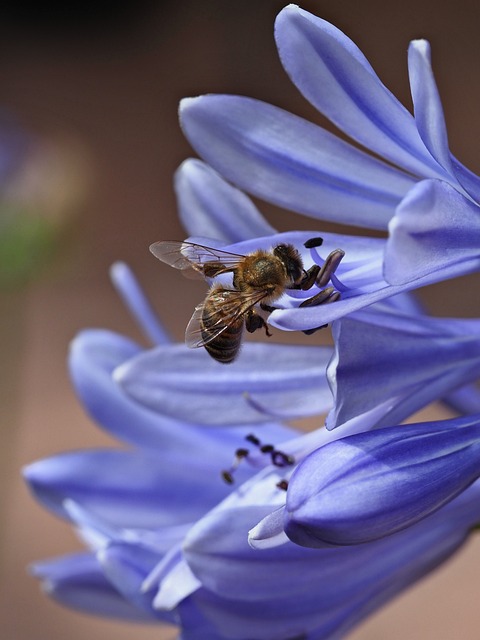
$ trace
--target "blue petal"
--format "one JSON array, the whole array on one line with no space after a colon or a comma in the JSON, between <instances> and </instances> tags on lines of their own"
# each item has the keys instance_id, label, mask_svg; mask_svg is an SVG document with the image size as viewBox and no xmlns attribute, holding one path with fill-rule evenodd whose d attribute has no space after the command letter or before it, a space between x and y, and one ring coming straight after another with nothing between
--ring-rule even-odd
<instances>
[{"instance_id":1,"label":"blue petal","mask_svg":"<svg viewBox=\"0 0 480 640\"><path fill-rule=\"evenodd\" d=\"M434 512L457 496L480 476L480 415L467 418L392 427L347 437L318 449L300 463L289 481L285 514L285 530L289 538L298 544L312 546L310 540L342 545L353 545L376 540L410 526Z\"/></svg>"},{"instance_id":2,"label":"blue petal","mask_svg":"<svg viewBox=\"0 0 480 640\"><path fill-rule=\"evenodd\" d=\"M228 367L216 362L203 350L191 350L182 345L159 347L135 357L116 370L114 377L129 395L144 406L176 419L214 426L253 424L270 421L277 416L288 419L323 413L331 407L331 396L325 377L327 363L331 355L331 349L327 347L277 345L251 343L245 345L236 362Z\"/></svg>"},{"instance_id":3,"label":"blue petal","mask_svg":"<svg viewBox=\"0 0 480 640\"><path fill-rule=\"evenodd\" d=\"M335 355L329 366L328 375L334 399L334 408L327 418L327 428L333 429L383 403L389 405L375 424L383 426L398 424L413 413L457 388L475 380L480 374L480 321L471 319L437 319L422 315L407 315L377 312L371 310L343 319L334 324Z\"/></svg>"},{"instance_id":4,"label":"blue petal","mask_svg":"<svg viewBox=\"0 0 480 640\"><path fill-rule=\"evenodd\" d=\"M357 149L316 125L268 104L255 100L238 96L218 95L207 95L182 101L180 115L184 133L199 154L227 179L246 191L283 207L319 218L370 227L384 229L396 205L414 183L412 178Z\"/></svg>"},{"instance_id":5,"label":"blue petal","mask_svg":"<svg viewBox=\"0 0 480 640\"><path fill-rule=\"evenodd\" d=\"M409 74L417 128L424 143L433 157L452 177L457 179L459 191L463 191L462 187L478 200L480 196L480 179L454 159L449 151L446 126L441 102L438 90L431 67L430 52L430 44L424 40L415 40L410 43L408 54ZM455 180L450 180L451 184L455 185Z\"/></svg>"},{"instance_id":6,"label":"blue petal","mask_svg":"<svg viewBox=\"0 0 480 640\"><path fill-rule=\"evenodd\" d=\"M83 553L63 557L35 564L32 568L33 575L41 580L44 590L56 601L60 604L86 613L133 622L153 622L155 618L126 601L105 577L96 559L92 554Z\"/></svg>"},{"instance_id":7,"label":"blue petal","mask_svg":"<svg viewBox=\"0 0 480 640\"><path fill-rule=\"evenodd\" d=\"M151 411L129 398L112 379L112 372L130 357L141 353L141 349L133 342L115 333L103 330L88 330L80 333L72 343L69 362L71 374L76 390L86 409L99 424L121 439L146 448L159 451L164 455L198 455L199 451L208 450L212 458L217 458L219 470L223 468L231 462L232 454L249 431L246 427L217 431L213 434L203 431L194 425L182 423ZM279 424L264 425L265 437L275 442L288 436L291 431Z\"/></svg>"},{"instance_id":8,"label":"blue petal","mask_svg":"<svg viewBox=\"0 0 480 640\"><path fill-rule=\"evenodd\" d=\"M142 589L142 584L145 578L158 561L159 555L137 544L113 543L96 555L106 576L118 591L133 605L144 611L153 618L172 624L176 623L176 617L173 612L155 610L152 605L152 594L145 593Z\"/></svg>"},{"instance_id":9,"label":"blue petal","mask_svg":"<svg viewBox=\"0 0 480 640\"><path fill-rule=\"evenodd\" d=\"M479 518L479 488L472 488L459 498L422 522L404 531L376 542L357 546L316 549L306 549L291 543L258 552L248 546L244 535L258 514L254 510L217 508L189 532L185 544L185 558L204 586L192 596L196 603L227 637L242 638L248 637L268 638L302 634L314 638L336 637L400 591L439 564L463 542L469 529ZM231 634L228 629L242 629L244 634Z\"/></svg>"},{"instance_id":10,"label":"blue petal","mask_svg":"<svg viewBox=\"0 0 480 640\"><path fill-rule=\"evenodd\" d=\"M425 145L435 160L449 173L453 173L447 134L442 105L431 67L430 46L426 40L415 40L410 43L408 54L409 74L411 90L414 107L415 121L420 135Z\"/></svg>"},{"instance_id":11,"label":"blue petal","mask_svg":"<svg viewBox=\"0 0 480 640\"><path fill-rule=\"evenodd\" d=\"M128 266L122 262L117 262L112 265L110 272L111 279L119 294L142 330L153 344L160 344L169 343L170 339L167 333L156 314L153 310L144 292L141 288L134 274Z\"/></svg>"},{"instance_id":12,"label":"blue petal","mask_svg":"<svg viewBox=\"0 0 480 640\"><path fill-rule=\"evenodd\" d=\"M142 528L153 529L179 525L195 521L229 493L229 489L219 481L219 460L211 458L207 449L199 456L187 451L181 456L171 454L161 457L141 452L131 452L116 450L91 450L66 453L30 464L25 470L25 476L38 500L58 515L66 518L65 502L67 498L73 500L115 527ZM190 500L193 491L197 499ZM234 453L229 452L230 459Z\"/></svg>"},{"instance_id":13,"label":"blue petal","mask_svg":"<svg viewBox=\"0 0 480 640\"><path fill-rule=\"evenodd\" d=\"M224 181L219 174L206 164L198 160L190 159L183 162L175 174L175 185L180 219L190 236L210 237L230 243L271 234L275 231L262 216L251 200L243 192Z\"/></svg>"},{"instance_id":14,"label":"blue petal","mask_svg":"<svg viewBox=\"0 0 480 640\"><path fill-rule=\"evenodd\" d=\"M282 62L293 81L305 97L320 111L348 135L376 153L409 171L422 176L447 178L448 176L429 154L418 133L413 117L385 87L361 52L351 40L331 24L291 4L279 13L276 23L276 40Z\"/></svg>"},{"instance_id":15,"label":"blue petal","mask_svg":"<svg viewBox=\"0 0 480 640\"><path fill-rule=\"evenodd\" d=\"M446 404L459 413L464 415L468 415L476 413L480 413L480 391L475 384L471 384L449 392L442 400Z\"/></svg>"},{"instance_id":16,"label":"blue petal","mask_svg":"<svg viewBox=\"0 0 480 640\"><path fill-rule=\"evenodd\" d=\"M389 283L396 285L436 273L438 279L446 279L451 273L455 275L464 274L480 269L480 208L460 194L448 184L437 181L423 181L416 186L400 204L389 226L390 236L386 246L384 274Z\"/></svg>"}]
</instances>

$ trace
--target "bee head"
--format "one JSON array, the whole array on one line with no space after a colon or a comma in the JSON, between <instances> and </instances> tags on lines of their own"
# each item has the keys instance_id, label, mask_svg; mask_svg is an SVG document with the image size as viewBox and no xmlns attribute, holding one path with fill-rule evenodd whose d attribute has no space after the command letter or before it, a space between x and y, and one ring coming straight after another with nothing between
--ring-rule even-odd
<instances>
[{"instance_id":1,"label":"bee head","mask_svg":"<svg viewBox=\"0 0 480 640\"><path fill-rule=\"evenodd\" d=\"M289 244L278 244L273 250L274 255L280 259L284 265L288 277L291 279L292 283L298 283L302 279L304 274L303 263L300 254L294 246Z\"/></svg>"}]
</instances>

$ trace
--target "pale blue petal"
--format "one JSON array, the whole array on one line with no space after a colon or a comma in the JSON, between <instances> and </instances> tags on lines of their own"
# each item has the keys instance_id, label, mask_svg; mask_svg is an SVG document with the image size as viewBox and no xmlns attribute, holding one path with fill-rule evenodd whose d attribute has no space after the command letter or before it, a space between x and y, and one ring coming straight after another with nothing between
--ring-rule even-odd
<instances>
[{"instance_id":1,"label":"pale blue petal","mask_svg":"<svg viewBox=\"0 0 480 640\"><path fill-rule=\"evenodd\" d=\"M338 545L353 545L373 541L411 526L436 511L456 497L480 476L480 414L472 417L391 427L354 435L327 445L315 451L299 464L289 481L285 513L285 531L292 541L309 546L311 537L318 541Z\"/></svg>"},{"instance_id":2,"label":"pale blue petal","mask_svg":"<svg viewBox=\"0 0 480 640\"><path fill-rule=\"evenodd\" d=\"M279 14L276 25L277 44L284 67L305 97L343 131L366 147L405 169L421 176L450 179L450 175L437 164L423 144L411 115L385 87L361 52L351 40L331 24L291 5Z\"/></svg>"},{"instance_id":3,"label":"pale blue petal","mask_svg":"<svg viewBox=\"0 0 480 640\"><path fill-rule=\"evenodd\" d=\"M480 413L480 390L476 385L472 384L461 388L451 391L442 398L442 401L456 411L463 415L468 415L478 413Z\"/></svg>"},{"instance_id":4,"label":"pale blue petal","mask_svg":"<svg viewBox=\"0 0 480 640\"><path fill-rule=\"evenodd\" d=\"M260 343L245 344L237 360L228 367L215 361L203 350L192 350L182 345L155 348L132 359L115 370L115 379L134 400L159 413L179 420L190 421L196 420L200 424L215 426L264 423L278 416L288 419L323 413L331 407L331 395L326 382L326 367L331 355L331 349L327 347L301 346Z\"/></svg>"},{"instance_id":5,"label":"pale blue petal","mask_svg":"<svg viewBox=\"0 0 480 640\"><path fill-rule=\"evenodd\" d=\"M457 179L459 191L463 191L462 187L469 193L478 200L480 196L480 179L457 161L449 152L447 133L443 110L438 90L431 67L430 46L426 40L415 40L410 43L408 54L409 73L411 89L414 106L415 120L421 137L428 150L437 161L452 177ZM451 184L455 186L455 180L450 180Z\"/></svg>"},{"instance_id":6,"label":"pale blue petal","mask_svg":"<svg viewBox=\"0 0 480 640\"><path fill-rule=\"evenodd\" d=\"M38 500L57 514L66 517L65 502L67 498L73 500L115 527L146 528L155 529L194 521L229 493L229 488L219 480L219 461L206 450L202 456L193 456L188 451L183 455L158 456L144 452L113 450L91 450L65 453L33 463L25 468L25 477ZM193 502L190 498L193 491L196 497Z\"/></svg>"},{"instance_id":7,"label":"pale blue petal","mask_svg":"<svg viewBox=\"0 0 480 640\"><path fill-rule=\"evenodd\" d=\"M207 95L182 101L180 115L182 127L191 144L201 156L227 179L246 191L283 207L318 218L376 228L384 229L396 205L414 183L414 179L366 154L312 123L266 103L238 96L218 95Z\"/></svg>"},{"instance_id":8,"label":"pale blue petal","mask_svg":"<svg viewBox=\"0 0 480 640\"><path fill-rule=\"evenodd\" d=\"M348 135L376 153L403 168L416 174L431 177L444 177L448 176L429 154L418 133L413 117L382 83L362 53L350 39L333 25L291 4L277 16L275 35L282 63L293 81L305 97L330 120Z\"/></svg>"},{"instance_id":9,"label":"pale blue petal","mask_svg":"<svg viewBox=\"0 0 480 640\"><path fill-rule=\"evenodd\" d=\"M480 376L480 320L469 320L434 319L423 315L409 316L391 313L374 312L370 310L341 320L334 324L335 355L329 366L328 375L334 399L334 408L327 418L327 428L333 429L383 403L388 403L389 407L371 427L397 424L429 403L470 382Z\"/></svg>"},{"instance_id":10,"label":"pale blue petal","mask_svg":"<svg viewBox=\"0 0 480 640\"><path fill-rule=\"evenodd\" d=\"M77 393L85 408L98 424L119 438L133 444L162 450L184 446L188 448L190 434L179 429L177 423L155 415L139 406L128 398L112 380L112 371L122 363L142 351L140 347L127 338L106 330L84 330L71 343L69 358L70 373Z\"/></svg>"},{"instance_id":11,"label":"pale blue petal","mask_svg":"<svg viewBox=\"0 0 480 640\"><path fill-rule=\"evenodd\" d=\"M251 200L243 192L224 181L220 175L205 163L194 159L188 159L181 164L175 175L175 186L180 220L190 236L199 236L210 237L230 243L275 233L274 229L262 216Z\"/></svg>"},{"instance_id":12,"label":"pale blue petal","mask_svg":"<svg viewBox=\"0 0 480 640\"><path fill-rule=\"evenodd\" d=\"M72 343L69 361L71 374L76 390L86 409L98 424L117 437L130 443L160 452L164 455L172 454L197 456L199 451L208 450L212 457L218 460L219 470L229 465L234 451L249 431L246 427L217 431L213 434L200 429L195 425L183 423L145 408L127 396L113 379L112 374L115 368L142 351L135 343L117 334L104 330L88 330L80 333ZM265 424L263 428L266 438L275 442L285 438L293 432L289 428L276 424Z\"/></svg>"},{"instance_id":13,"label":"pale blue petal","mask_svg":"<svg viewBox=\"0 0 480 640\"><path fill-rule=\"evenodd\" d=\"M466 191L478 202L480 201L480 178L475 174L463 165L452 154L451 158L455 174L458 180L463 186Z\"/></svg>"},{"instance_id":14,"label":"pale blue petal","mask_svg":"<svg viewBox=\"0 0 480 640\"><path fill-rule=\"evenodd\" d=\"M384 272L386 280L392 284L397 285L436 273L438 280L447 278L454 269L457 275L461 273L465 274L480 269L480 207L464 197L444 181L421 181L406 197L399 206L389 226L390 235L386 246Z\"/></svg>"},{"instance_id":15,"label":"pale blue petal","mask_svg":"<svg viewBox=\"0 0 480 640\"><path fill-rule=\"evenodd\" d=\"M436 83L431 68L430 44L425 40L415 40L410 43L408 54L408 62L410 85L414 108L415 121L422 140L434 159L449 173L453 174L453 170L448 143L447 132L442 105Z\"/></svg>"},{"instance_id":16,"label":"pale blue petal","mask_svg":"<svg viewBox=\"0 0 480 640\"><path fill-rule=\"evenodd\" d=\"M141 288L132 270L124 262L117 262L112 265L110 272L111 279L123 301L129 310L141 329L153 344L163 344L171 341L167 333L153 309L143 290Z\"/></svg>"},{"instance_id":17,"label":"pale blue petal","mask_svg":"<svg viewBox=\"0 0 480 640\"><path fill-rule=\"evenodd\" d=\"M144 592L141 587L146 576L159 560L158 554L137 544L113 543L97 554L98 560L107 578L122 595L133 605L159 621L175 624L178 620L174 612L162 611L153 608L152 594Z\"/></svg>"},{"instance_id":18,"label":"pale blue petal","mask_svg":"<svg viewBox=\"0 0 480 640\"><path fill-rule=\"evenodd\" d=\"M192 596L228 638L272 638L288 632L293 638L300 633L313 638L330 638L332 633L347 628L440 563L464 541L467 531L479 518L478 491L472 489L436 514L407 530L376 542L353 547L306 549L290 543L271 549L256 551L249 547L245 538L245 531L258 513L241 509L234 513L228 508L215 510L189 532L185 544L185 556L192 569L205 586ZM240 621L244 635L229 632L227 628L236 629Z\"/></svg>"},{"instance_id":19,"label":"pale blue petal","mask_svg":"<svg viewBox=\"0 0 480 640\"><path fill-rule=\"evenodd\" d=\"M136 607L123 598L105 577L98 562L93 554L83 553L66 556L52 560L36 563L31 569L33 575L41 580L43 588L49 596L53 598L58 603L85 613L132 622L153 622L155 617Z\"/></svg>"}]
</instances>

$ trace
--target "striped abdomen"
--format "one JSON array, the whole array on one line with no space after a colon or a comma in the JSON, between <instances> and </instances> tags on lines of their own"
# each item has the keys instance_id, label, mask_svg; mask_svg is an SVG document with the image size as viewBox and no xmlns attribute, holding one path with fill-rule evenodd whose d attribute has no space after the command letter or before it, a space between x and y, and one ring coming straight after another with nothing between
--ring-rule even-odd
<instances>
[{"instance_id":1,"label":"striped abdomen","mask_svg":"<svg viewBox=\"0 0 480 640\"><path fill-rule=\"evenodd\" d=\"M240 312L234 320L225 310L226 297L235 292L228 292L224 290L219 291L214 291L210 294L205 302L200 323L201 327L201 333L205 348L211 357L221 363L231 363L236 357L240 349L244 325L244 316Z\"/></svg>"}]
</instances>

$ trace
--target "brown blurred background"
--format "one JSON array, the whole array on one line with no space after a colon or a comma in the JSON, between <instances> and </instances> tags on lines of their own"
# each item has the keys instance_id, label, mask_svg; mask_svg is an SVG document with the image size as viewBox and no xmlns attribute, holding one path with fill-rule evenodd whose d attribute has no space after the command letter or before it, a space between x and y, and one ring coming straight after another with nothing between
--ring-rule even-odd
<instances>
[{"instance_id":1,"label":"brown blurred background","mask_svg":"<svg viewBox=\"0 0 480 640\"><path fill-rule=\"evenodd\" d=\"M31 561L73 551L81 546L69 528L36 506L19 478L19 469L27 463L63 450L112 444L88 419L72 394L65 365L68 343L79 329L89 326L108 327L138 337L137 331L109 284L108 267L119 258L135 268L169 328L179 340L193 307L203 293L201 285L184 282L177 273L162 267L148 252L148 244L157 239L181 239L184 235L176 217L171 175L182 160L192 154L178 127L176 111L179 98L209 92L226 92L253 95L325 124L290 83L278 62L273 40L273 19L285 3L277 0L230 2L223 0L111 3L110 9L87 3L66 3L61 14L43 5L28 9L6 2L0 9L0 110L6 108L26 130L66 149L73 174L73 193L60 249L40 275L29 283L0 292L0 345L2 356L0 399L2 450L0 457L0 640L73 640L174 639L176 632L155 627L137 627L83 616L52 604L25 571ZM480 85L479 3L461 0L454 3L423 0L304 1L301 6L337 24L359 44L385 83L409 107L405 52L410 38L427 37L432 43L434 68L445 106L452 150L473 170L480 171L478 156ZM454 560L352 633L353 640L474 640L479 637L480 541L473 538ZM432 312L440 314L479 315L479 305L473 278L467 278L454 290L451 284L434 286L425 298ZM271 222L280 228L315 228L319 225L261 205Z\"/></svg>"}]
</instances>

